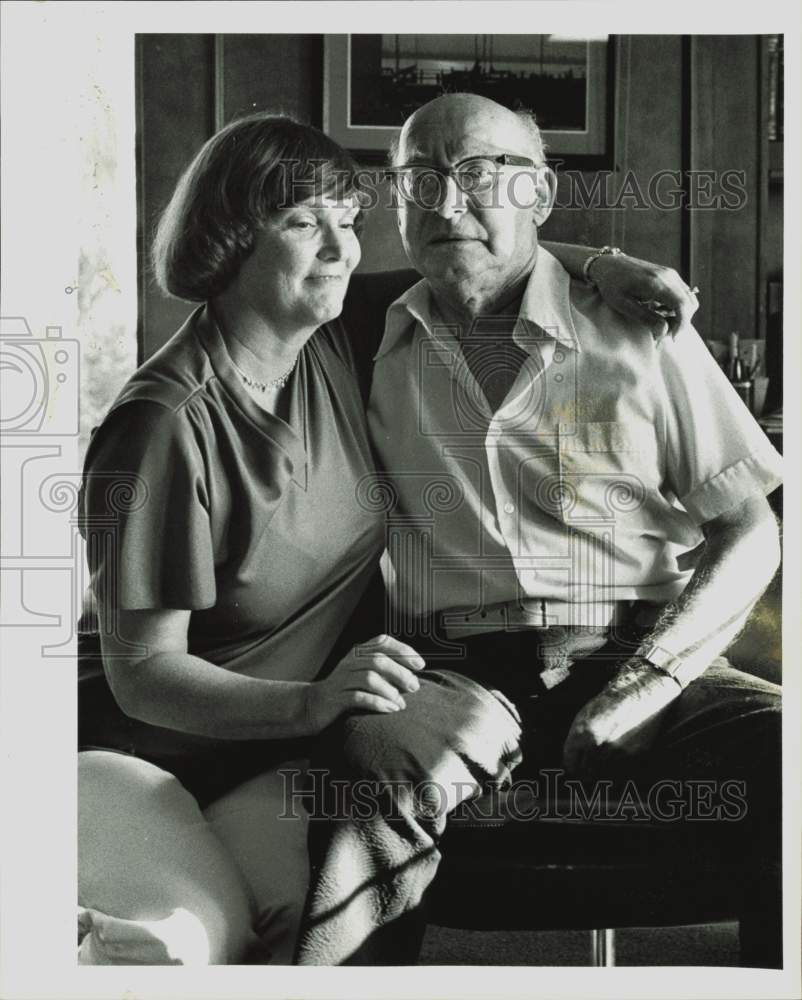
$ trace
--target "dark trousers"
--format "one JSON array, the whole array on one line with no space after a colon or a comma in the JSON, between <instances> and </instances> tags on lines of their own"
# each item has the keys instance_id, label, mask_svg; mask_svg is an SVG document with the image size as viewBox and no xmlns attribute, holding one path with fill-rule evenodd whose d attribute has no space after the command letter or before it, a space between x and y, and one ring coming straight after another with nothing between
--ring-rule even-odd
<instances>
[{"instance_id":1,"label":"dark trousers","mask_svg":"<svg viewBox=\"0 0 802 1000\"><path fill-rule=\"evenodd\" d=\"M405 695L406 709L393 714L353 715L333 726L319 743L312 773L328 776L314 789L316 814L310 826L311 881L297 957L301 964L406 964L415 962L423 930L425 893L438 868L440 841L450 817L465 814L482 794L512 787L523 777L560 766L563 742L576 712L601 689L638 642L640 633L623 631L611 639L603 630L555 628L522 632L490 633L466 640L453 662L439 660L423 672L419 691ZM645 793L654 782L715 783L714 788L743 789L746 798L739 828L737 810L726 827L727 836L743 833L744 842L779 857L780 688L733 668L720 657L664 711L660 728L649 751L610 776L618 786L633 780ZM504 851L504 822L498 827L499 851ZM565 676L549 689L542 678Z\"/></svg>"}]
</instances>

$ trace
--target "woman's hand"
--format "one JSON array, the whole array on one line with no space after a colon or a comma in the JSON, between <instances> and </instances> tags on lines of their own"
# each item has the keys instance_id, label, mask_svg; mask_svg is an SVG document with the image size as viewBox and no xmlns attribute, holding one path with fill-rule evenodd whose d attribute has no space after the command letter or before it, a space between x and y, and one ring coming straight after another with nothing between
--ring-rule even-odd
<instances>
[{"instance_id":1,"label":"woman's hand","mask_svg":"<svg viewBox=\"0 0 802 1000\"><path fill-rule=\"evenodd\" d=\"M589 269L589 275L607 304L618 312L646 323L652 330L655 340L659 341L667 332L673 337L682 326L689 324L699 305L696 295L675 270L626 255L606 255L595 258Z\"/></svg>"},{"instance_id":2,"label":"woman's hand","mask_svg":"<svg viewBox=\"0 0 802 1000\"><path fill-rule=\"evenodd\" d=\"M418 690L419 684L416 674L425 667L425 661L413 648L398 640L381 634L370 641L355 646L341 661L328 677L308 686L307 716L311 732L320 732L345 712L354 710L385 713L402 710L405 706L403 694Z\"/></svg>"}]
</instances>

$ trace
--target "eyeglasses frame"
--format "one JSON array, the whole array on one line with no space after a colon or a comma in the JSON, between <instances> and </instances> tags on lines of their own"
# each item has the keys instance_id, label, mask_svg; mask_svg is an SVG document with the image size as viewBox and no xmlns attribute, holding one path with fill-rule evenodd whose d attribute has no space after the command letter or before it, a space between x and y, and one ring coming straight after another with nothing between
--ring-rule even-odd
<instances>
[{"instance_id":1,"label":"eyeglasses frame","mask_svg":"<svg viewBox=\"0 0 802 1000\"><path fill-rule=\"evenodd\" d=\"M411 163L384 169L384 176L393 182L396 189L404 200L417 205L416 201L405 194L401 187L400 176L403 172L413 168L420 168L429 170L443 177L454 177L454 181L461 193L471 197L476 194L462 186L457 178L457 174L461 166L475 160L485 160L500 166L518 166L539 169L546 164L537 164L535 160L515 154L502 154L494 156L485 154L473 154L446 168L434 164L424 163Z\"/></svg>"}]
</instances>

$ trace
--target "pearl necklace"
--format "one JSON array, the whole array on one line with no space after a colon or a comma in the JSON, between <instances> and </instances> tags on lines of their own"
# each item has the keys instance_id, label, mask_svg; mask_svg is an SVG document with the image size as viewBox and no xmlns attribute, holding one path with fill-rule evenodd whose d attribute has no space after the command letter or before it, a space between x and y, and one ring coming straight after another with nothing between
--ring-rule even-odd
<instances>
[{"instance_id":1,"label":"pearl necklace","mask_svg":"<svg viewBox=\"0 0 802 1000\"><path fill-rule=\"evenodd\" d=\"M247 374L234 362L233 358L230 359L233 366L246 386L263 393L271 389L280 389L284 387L289 379L294 370L297 363L297 356L287 371L276 379L265 382L258 381Z\"/></svg>"}]
</instances>

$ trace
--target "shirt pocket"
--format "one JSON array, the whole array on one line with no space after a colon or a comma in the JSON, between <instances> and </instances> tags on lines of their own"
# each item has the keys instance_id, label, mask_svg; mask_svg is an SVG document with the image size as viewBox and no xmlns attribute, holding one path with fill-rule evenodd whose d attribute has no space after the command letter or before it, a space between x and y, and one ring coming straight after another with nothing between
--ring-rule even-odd
<instances>
[{"instance_id":1,"label":"shirt pocket","mask_svg":"<svg viewBox=\"0 0 802 1000\"><path fill-rule=\"evenodd\" d=\"M625 524L631 527L641 519L637 517L659 479L658 448L654 429L650 424L632 425L619 422L587 422L583 423L559 423L557 436L558 452L558 481L554 492L559 517L565 524L578 527L598 525Z\"/></svg>"}]
</instances>

